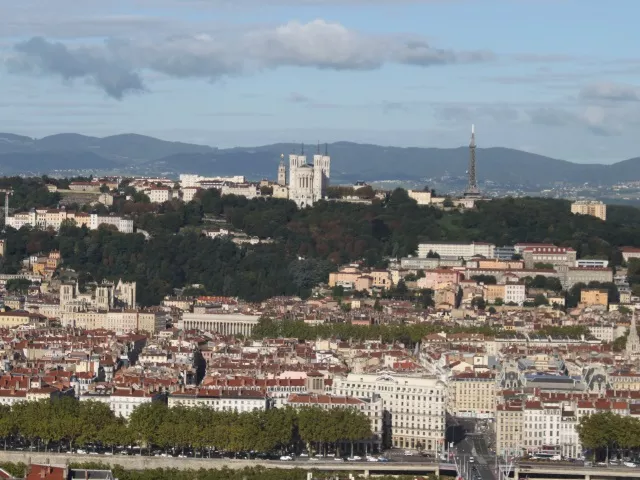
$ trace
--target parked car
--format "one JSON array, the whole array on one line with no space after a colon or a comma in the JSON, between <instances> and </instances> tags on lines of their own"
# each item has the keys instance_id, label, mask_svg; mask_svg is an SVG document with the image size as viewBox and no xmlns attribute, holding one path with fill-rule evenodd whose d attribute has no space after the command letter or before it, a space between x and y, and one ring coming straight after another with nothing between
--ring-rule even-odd
<instances>
[{"instance_id":1,"label":"parked car","mask_svg":"<svg viewBox=\"0 0 640 480\"><path fill-rule=\"evenodd\" d=\"M280 457L281 462L282 461L292 461L293 459L294 458L288 455L284 455Z\"/></svg>"},{"instance_id":2,"label":"parked car","mask_svg":"<svg viewBox=\"0 0 640 480\"><path fill-rule=\"evenodd\" d=\"M362 457L355 455L353 456L348 458L348 461L362 461Z\"/></svg>"}]
</instances>

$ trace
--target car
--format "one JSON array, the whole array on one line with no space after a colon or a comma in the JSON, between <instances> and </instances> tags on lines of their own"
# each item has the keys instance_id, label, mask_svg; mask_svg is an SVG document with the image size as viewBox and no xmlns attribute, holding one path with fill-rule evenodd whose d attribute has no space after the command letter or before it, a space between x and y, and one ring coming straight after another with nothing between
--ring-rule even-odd
<instances>
[{"instance_id":1,"label":"car","mask_svg":"<svg viewBox=\"0 0 640 480\"><path fill-rule=\"evenodd\" d=\"M636 464L632 462L625 462L627 461L623 462L623 465L627 467L631 467L632 468L637 467L637 464Z\"/></svg>"},{"instance_id":2,"label":"car","mask_svg":"<svg viewBox=\"0 0 640 480\"><path fill-rule=\"evenodd\" d=\"M376 461L385 463L389 462L389 459L385 457L378 457L378 460Z\"/></svg>"},{"instance_id":3,"label":"car","mask_svg":"<svg viewBox=\"0 0 640 480\"><path fill-rule=\"evenodd\" d=\"M344 462L344 459L340 457L336 457L335 456L334 461L340 462Z\"/></svg>"},{"instance_id":4,"label":"car","mask_svg":"<svg viewBox=\"0 0 640 480\"><path fill-rule=\"evenodd\" d=\"M309 454L306 452L301 452L299 455L299 457L309 457Z\"/></svg>"},{"instance_id":5,"label":"car","mask_svg":"<svg viewBox=\"0 0 640 480\"><path fill-rule=\"evenodd\" d=\"M282 461L292 461L293 459L294 458L288 455L284 455L280 457L281 462Z\"/></svg>"},{"instance_id":6,"label":"car","mask_svg":"<svg viewBox=\"0 0 640 480\"><path fill-rule=\"evenodd\" d=\"M310 456L309 461L320 461L320 458L316 456L312 457L311 458Z\"/></svg>"},{"instance_id":7,"label":"car","mask_svg":"<svg viewBox=\"0 0 640 480\"><path fill-rule=\"evenodd\" d=\"M414 456L414 452L413 452L409 450L405 450L404 455L407 456Z\"/></svg>"},{"instance_id":8,"label":"car","mask_svg":"<svg viewBox=\"0 0 640 480\"><path fill-rule=\"evenodd\" d=\"M367 462L377 462L378 460L379 459L373 456L367 456L366 459Z\"/></svg>"},{"instance_id":9,"label":"car","mask_svg":"<svg viewBox=\"0 0 640 480\"><path fill-rule=\"evenodd\" d=\"M475 461L474 457L470 457L469 459L469 463L474 463Z\"/></svg>"},{"instance_id":10,"label":"car","mask_svg":"<svg viewBox=\"0 0 640 480\"><path fill-rule=\"evenodd\" d=\"M83 449L77 449L76 452L78 454L87 454L87 451Z\"/></svg>"},{"instance_id":11,"label":"car","mask_svg":"<svg viewBox=\"0 0 640 480\"><path fill-rule=\"evenodd\" d=\"M353 456L348 458L348 461L361 461L362 459L362 457L355 455Z\"/></svg>"}]
</instances>

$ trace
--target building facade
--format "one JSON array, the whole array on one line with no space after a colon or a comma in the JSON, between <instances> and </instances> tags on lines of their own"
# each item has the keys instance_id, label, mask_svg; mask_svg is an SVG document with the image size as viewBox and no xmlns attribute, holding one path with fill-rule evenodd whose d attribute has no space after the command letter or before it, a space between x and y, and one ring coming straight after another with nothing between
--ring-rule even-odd
<instances>
[{"instance_id":1,"label":"building facade","mask_svg":"<svg viewBox=\"0 0 640 480\"><path fill-rule=\"evenodd\" d=\"M315 202L324 198L330 180L331 158L325 151L325 155L317 154L313 155L313 164L307 164L307 158L304 153L300 155L294 154L289 155L289 172L288 193L289 199L293 201L301 208L312 206ZM278 182L282 187L281 182L283 174L283 165L281 164L278 171Z\"/></svg>"},{"instance_id":2,"label":"building facade","mask_svg":"<svg viewBox=\"0 0 640 480\"><path fill-rule=\"evenodd\" d=\"M443 382L434 377L400 375L389 372L382 372L378 374L349 374L345 377L335 377L332 388L334 394L367 398L371 398L378 395L382 398L383 408L383 445L400 448L417 449L436 452L441 450L444 441L445 427L445 414L447 387Z\"/></svg>"},{"instance_id":3,"label":"building facade","mask_svg":"<svg viewBox=\"0 0 640 480\"><path fill-rule=\"evenodd\" d=\"M482 256L486 258L493 258L494 255L495 245L487 243L473 242L468 244L464 243L454 243L430 242L428 243L422 243L418 245L418 257L422 258L426 258L430 252L446 258L458 258L469 259L475 256Z\"/></svg>"},{"instance_id":4,"label":"building facade","mask_svg":"<svg viewBox=\"0 0 640 480\"><path fill-rule=\"evenodd\" d=\"M182 314L181 328L185 330L198 330L216 332L225 335L237 335L250 336L253 330L258 323L260 315L250 315L239 313L198 313L186 312Z\"/></svg>"},{"instance_id":5,"label":"building facade","mask_svg":"<svg viewBox=\"0 0 640 480\"><path fill-rule=\"evenodd\" d=\"M606 220L607 211L606 204L599 201L584 200L580 201L572 202L571 209L571 213L576 214L593 216L602 220Z\"/></svg>"}]
</instances>

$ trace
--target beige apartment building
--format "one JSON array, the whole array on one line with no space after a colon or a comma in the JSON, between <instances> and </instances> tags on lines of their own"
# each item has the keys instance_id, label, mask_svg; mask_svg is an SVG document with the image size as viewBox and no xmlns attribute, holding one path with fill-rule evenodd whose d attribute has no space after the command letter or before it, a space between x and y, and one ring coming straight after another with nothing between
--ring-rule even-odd
<instances>
[{"instance_id":1,"label":"beige apartment building","mask_svg":"<svg viewBox=\"0 0 640 480\"><path fill-rule=\"evenodd\" d=\"M606 220L606 206L603 202L597 201L583 200L585 201L577 201L572 203L571 208L571 213L576 214L593 216L602 220Z\"/></svg>"},{"instance_id":2,"label":"beige apartment building","mask_svg":"<svg viewBox=\"0 0 640 480\"><path fill-rule=\"evenodd\" d=\"M359 374L351 373L344 377L334 377L332 388L333 395L348 396L363 398L373 398L378 396L382 398L384 429L383 441L384 445L398 448L419 449L432 452L441 450L444 441L445 427L446 385L435 377L402 375L392 372L381 372L377 374Z\"/></svg>"},{"instance_id":3,"label":"beige apartment building","mask_svg":"<svg viewBox=\"0 0 640 480\"><path fill-rule=\"evenodd\" d=\"M34 324L46 320L43 316L35 313L31 313L22 311L12 311L8 312L0 312L0 328L11 328L16 327L21 325L25 325Z\"/></svg>"},{"instance_id":4,"label":"beige apartment building","mask_svg":"<svg viewBox=\"0 0 640 480\"><path fill-rule=\"evenodd\" d=\"M495 372L464 372L453 376L449 379L448 390L448 404L447 409L450 414L454 416L478 418L489 418L494 416L495 412L496 384Z\"/></svg>"},{"instance_id":5,"label":"beige apartment building","mask_svg":"<svg viewBox=\"0 0 640 480\"><path fill-rule=\"evenodd\" d=\"M581 297L580 304L587 306L608 306L608 291L604 289L581 289Z\"/></svg>"},{"instance_id":6,"label":"beige apartment building","mask_svg":"<svg viewBox=\"0 0 640 480\"><path fill-rule=\"evenodd\" d=\"M501 298L504 302L505 294L505 285L495 284L487 284L483 286L483 292L484 300L489 303L495 303L496 299Z\"/></svg>"},{"instance_id":7,"label":"beige apartment building","mask_svg":"<svg viewBox=\"0 0 640 480\"><path fill-rule=\"evenodd\" d=\"M523 408L522 402L509 402L497 405L496 410L496 454L501 455L509 455L520 454L523 448L522 427L524 419Z\"/></svg>"}]
</instances>

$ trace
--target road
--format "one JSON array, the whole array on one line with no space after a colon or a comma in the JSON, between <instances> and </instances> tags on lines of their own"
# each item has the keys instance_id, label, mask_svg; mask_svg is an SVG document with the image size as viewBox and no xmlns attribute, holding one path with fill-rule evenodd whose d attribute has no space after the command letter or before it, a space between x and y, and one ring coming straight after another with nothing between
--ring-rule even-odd
<instances>
[{"instance_id":1,"label":"road","mask_svg":"<svg viewBox=\"0 0 640 480\"><path fill-rule=\"evenodd\" d=\"M484 436L476 434L468 434L466 438L457 444L455 453L458 465L464 465L468 473L464 480L495 480L493 458L487 448ZM469 459L473 458L473 462Z\"/></svg>"}]
</instances>

